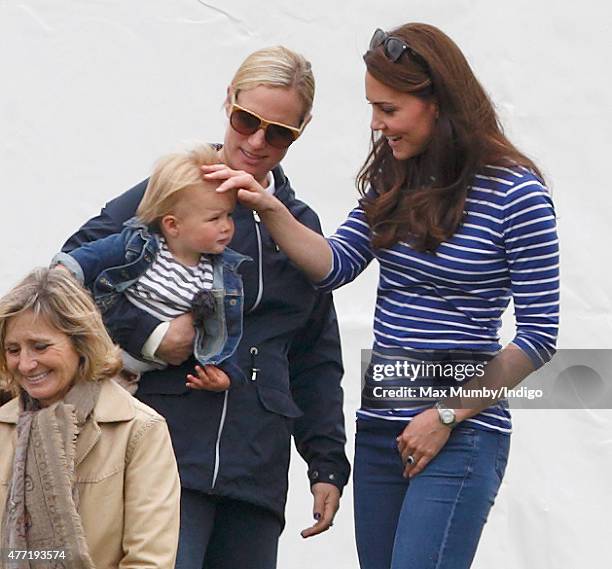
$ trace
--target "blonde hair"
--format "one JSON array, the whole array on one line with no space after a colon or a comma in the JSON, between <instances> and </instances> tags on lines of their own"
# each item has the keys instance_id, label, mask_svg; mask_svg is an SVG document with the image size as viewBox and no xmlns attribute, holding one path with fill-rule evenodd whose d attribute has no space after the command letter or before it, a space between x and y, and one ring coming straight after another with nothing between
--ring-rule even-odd
<instances>
[{"instance_id":1,"label":"blonde hair","mask_svg":"<svg viewBox=\"0 0 612 569\"><path fill-rule=\"evenodd\" d=\"M164 216L172 212L180 198L179 192L186 189L199 186L210 187L211 183L205 183L202 178L201 166L219 163L220 159L215 148L207 144L201 144L189 151L171 154L163 157L156 163L153 173L150 178L144 195L138 207L136 214L143 223L154 226Z\"/></svg>"},{"instance_id":2,"label":"blonde hair","mask_svg":"<svg viewBox=\"0 0 612 569\"><path fill-rule=\"evenodd\" d=\"M5 349L6 332L8 323L12 318L30 310L37 316L44 318L47 323L68 336L80 360L75 381L95 381L115 376L122 366L118 348L114 345L105 328L101 316L88 292L80 286L68 271L61 269L36 268L9 292L0 299L0 375L6 388L17 394L19 389L8 368Z\"/></svg>"},{"instance_id":3,"label":"blonde hair","mask_svg":"<svg viewBox=\"0 0 612 569\"><path fill-rule=\"evenodd\" d=\"M239 67L231 82L231 87L236 94L241 90L247 90L262 85L274 87L295 88L304 106L302 120L309 114L312 108L315 94L315 81L310 62L301 55L281 46L275 46L258 50L249 55Z\"/></svg>"}]
</instances>

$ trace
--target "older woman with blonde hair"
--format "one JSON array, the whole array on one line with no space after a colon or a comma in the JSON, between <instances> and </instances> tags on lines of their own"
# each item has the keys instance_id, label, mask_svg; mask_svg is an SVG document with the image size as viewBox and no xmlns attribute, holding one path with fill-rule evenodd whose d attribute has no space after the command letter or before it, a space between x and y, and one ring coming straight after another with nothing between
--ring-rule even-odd
<instances>
[{"instance_id":1,"label":"older woman with blonde hair","mask_svg":"<svg viewBox=\"0 0 612 569\"><path fill-rule=\"evenodd\" d=\"M120 368L120 359L91 298L65 270L40 268L33 271L0 300L0 376L16 397L0 408L0 505L2 517L0 541L1 567L10 569L28 567L31 560L62 562L57 566L75 568L173 567L178 539L180 483L165 419L111 381Z\"/></svg>"}]
</instances>

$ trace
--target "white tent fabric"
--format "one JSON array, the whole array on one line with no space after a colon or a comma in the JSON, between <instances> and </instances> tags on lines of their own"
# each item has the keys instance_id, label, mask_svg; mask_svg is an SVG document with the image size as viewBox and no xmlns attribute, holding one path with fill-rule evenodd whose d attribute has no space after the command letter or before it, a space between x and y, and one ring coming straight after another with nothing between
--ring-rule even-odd
<instances>
[{"instance_id":1,"label":"white tent fabric","mask_svg":"<svg viewBox=\"0 0 612 569\"><path fill-rule=\"evenodd\" d=\"M612 348L612 280L608 253L610 189L607 183L611 129L610 20L610 4L588 0L579 3L519 0L508 2L437 0L327 2L173 0L75 2L67 0L1 0L0 5L0 108L2 195L0 294L5 292L34 265L45 265L67 236L111 198L146 176L156 157L193 141L221 141L226 118L221 107L229 77L246 54L265 45L285 44L310 58L318 81L313 121L283 163L298 193L319 212L326 232L332 232L355 202L354 177L366 154L369 140L369 109L364 98L362 54L375 27L389 28L408 21L427 21L445 30L460 45L495 102L510 138L541 165L551 185L558 214L562 250L562 308L560 348ZM507 475L485 531L474 565L475 569L580 569L598 562L610 533L608 518L612 505L608 474L612 471L612 410L522 410L515 413L515 431ZM352 525L351 487L347 488L333 529L321 537L302 541L298 531L311 523L311 501L302 460L296 454L291 466L288 523L280 543L280 569L322 567L357 568ZM336 294L344 344L346 409L350 456L353 448L354 412L358 404L360 349L369 347L377 270L371 268L356 282ZM504 323L503 338L513 337L511 309Z\"/></svg>"}]
</instances>

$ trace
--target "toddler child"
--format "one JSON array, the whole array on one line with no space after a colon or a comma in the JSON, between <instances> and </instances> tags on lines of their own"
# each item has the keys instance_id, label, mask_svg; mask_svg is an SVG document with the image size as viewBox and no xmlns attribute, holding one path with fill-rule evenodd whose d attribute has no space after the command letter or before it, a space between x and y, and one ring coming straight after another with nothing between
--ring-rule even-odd
<instances>
[{"instance_id":1,"label":"toddler child","mask_svg":"<svg viewBox=\"0 0 612 569\"><path fill-rule=\"evenodd\" d=\"M242 280L237 271L239 264L248 258L226 247L233 237L234 227L231 215L236 203L236 193L220 194L215 191L218 184L203 181L200 167L220 162L216 151L211 145L200 145L190 151L166 156L157 163L135 217L126 222L122 232L84 245L68 253L57 253L51 265L61 265L72 272L79 281L91 290L106 322L111 318L107 311L122 294L128 301L166 323L187 312L192 312L195 328L194 355L199 364L195 368L195 374L187 375L187 387L220 391L229 388L230 378L216 365L223 363L225 369L242 376L238 367L231 361L242 334ZM122 376L125 387L134 394L141 373L165 367L165 363L151 355L147 358L130 354L123 350L124 368Z\"/></svg>"}]
</instances>

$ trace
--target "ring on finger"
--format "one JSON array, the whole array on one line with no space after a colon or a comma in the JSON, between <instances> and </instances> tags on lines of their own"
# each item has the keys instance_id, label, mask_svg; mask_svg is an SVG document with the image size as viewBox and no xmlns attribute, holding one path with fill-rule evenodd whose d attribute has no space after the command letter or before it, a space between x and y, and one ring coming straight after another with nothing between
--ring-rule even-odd
<instances>
[{"instance_id":1,"label":"ring on finger","mask_svg":"<svg viewBox=\"0 0 612 569\"><path fill-rule=\"evenodd\" d=\"M406 465L414 465L416 461L415 457L412 455L408 455L407 459L406 460Z\"/></svg>"}]
</instances>

